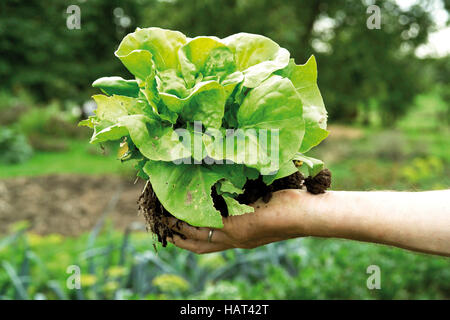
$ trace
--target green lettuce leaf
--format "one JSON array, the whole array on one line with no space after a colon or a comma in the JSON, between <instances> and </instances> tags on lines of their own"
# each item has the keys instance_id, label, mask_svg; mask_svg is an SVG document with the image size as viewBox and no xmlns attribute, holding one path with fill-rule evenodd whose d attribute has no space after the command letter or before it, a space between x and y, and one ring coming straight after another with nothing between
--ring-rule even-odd
<instances>
[{"instance_id":1,"label":"green lettuce leaf","mask_svg":"<svg viewBox=\"0 0 450 320\"><path fill-rule=\"evenodd\" d=\"M94 144L97 143L102 143L102 142L118 140L127 135L128 135L128 131L127 128L117 123L102 129L101 125L97 125L95 128L94 134L91 138L90 143Z\"/></svg>"},{"instance_id":2,"label":"green lettuce leaf","mask_svg":"<svg viewBox=\"0 0 450 320\"><path fill-rule=\"evenodd\" d=\"M205 146L209 156L214 159L226 159L235 163L239 163L256 168L263 174L274 174L279 169L279 165L290 160L300 147L304 133L304 122L302 116L302 106L300 98L290 80L279 76L273 75L248 93L237 113L237 120L238 128L246 131L236 131L222 139L206 135L204 137ZM267 129L267 143L262 143L259 129ZM277 144L276 137L278 141L278 154L272 154L271 146ZM235 141L233 150L225 146L231 145L231 140Z\"/></svg>"},{"instance_id":3,"label":"green lettuce leaf","mask_svg":"<svg viewBox=\"0 0 450 320\"><path fill-rule=\"evenodd\" d=\"M224 43L235 52L235 57L238 70L243 72L245 79L243 85L244 87L253 88L257 86L274 72L284 68L288 65L290 56L289 52L270 39L261 35L245 33L239 33L223 39L223 43Z\"/></svg>"},{"instance_id":4,"label":"green lettuce leaf","mask_svg":"<svg viewBox=\"0 0 450 320\"><path fill-rule=\"evenodd\" d=\"M317 64L314 56L311 56L307 62L303 65L296 65L292 59L286 68L279 72L279 74L290 79L295 87L301 98L303 105L303 117L305 121L305 134L302 145L299 151L303 153L308 151L313 147L317 145L328 136L329 132L326 130L327 122L327 112L325 108L321 94L317 85Z\"/></svg>"},{"instance_id":5,"label":"green lettuce leaf","mask_svg":"<svg viewBox=\"0 0 450 320\"><path fill-rule=\"evenodd\" d=\"M219 228L223 227L222 218L221 214L214 207L211 195L211 189L215 183L221 179L228 178L221 172L216 172L211 166L197 165L187 165L183 164L177 165L171 162L157 161L148 161L144 167L144 172L150 177L150 181L155 192L162 205L172 214L179 219L185 221L191 225L199 227L210 227Z\"/></svg>"},{"instance_id":6,"label":"green lettuce leaf","mask_svg":"<svg viewBox=\"0 0 450 320\"><path fill-rule=\"evenodd\" d=\"M216 185L216 190L219 195L222 194L226 193L233 194L240 194L244 193L244 190L240 188L238 188L230 181L226 179L221 179Z\"/></svg>"},{"instance_id":7,"label":"green lettuce leaf","mask_svg":"<svg viewBox=\"0 0 450 320\"><path fill-rule=\"evenodd\" d=\"M226 165L216 165L218 164L210 166L213 170L224 176L228 180L237 188L242 189L246 181L246 177L244 171L246 166L238 164L230 165L224 164Z\"/></svg>"},{"instance_id":8,"label":"green lettuce leaf","mask_svg":"<svg viewBox=\"0 0 450 320\"><path fill-rule=\"evenodd\" d=\"M234 216L254 212L254 208L250 206L243 204L240 203L229 194L223 194L223 197L227 206L229 216Z\"/></svg>"},{"instance_id":9,"label":"green lettuce leaf","mask_svg":"<svg viewBox=\"0 0 450 320\"><path fill-rule=\"evenodd\" d=\"M206 82L201 82L194 87L189 95L185 98L180 98L174 94L164 93L160 93L160 96L166 106L172 111L178 114L186 121L192 123L195 121L201 121L205 127L220 128L224 114L226 99L224 88L221 84L216 81L208 81Z\"/></svg>"},{"instance_id":10,"label":"green lettuce leaf","mask_svg":"<svg viewBox=\"0 0 450 320\"><path fill-rule=\"evenodd\" d=\"M117 123L119 118L127 115L144 114L151 117L153 113L147 102L147 101L130 97L117 95L110 96L100 95L94 95L93 98L97 105L97 108L95 112L96 116L99 121L107 121L113 123Z\"/></svg>"},{"instance_id":11,"label":"green lettuce leaf","mask_svg":"<svg viewBox=\"0 0 450 320\"><path fill-rule=\"evenodd\" d=\"M181 67L181 71L188 87L194 87L196 80L200 75L204 78L213 76L214 80L220 81L230 74L234 73L236 70L236 65L233 52L223 43L217 37L197 37L192 39L179 50L179 58Z\"/></svg>"},{"instance_id":12,"label":"green lettuce leaf","mask_svg":"<svg viewBox=\"0 0 450 320\"><path fill-rule=\"evenodd\" d=\"M303 163L307 165L310 176L314 177L315 176L324 168L324 164L321 160L309 157L306 156L300 153L296 153L295 157L294 155L294 160L302 161Z\"/></svg>"},{"instance_id":13,"label":"green lettuce leaf","mask_svg":"<svg viewBox=\"0 0 450 320\"><path fill-rule=\"evenodd\" d=\"M279 130L279 160L276 166L266 168L265 172L260 171L265 174L278 170L280 164L285 163L291 159L300 146L305 132L304 125L304 121L302 117L302 103L292 84L289 80L279 76L273 75L251 91L244 100L238 112L237 117L239 128L248 129L258 129ZM255 166L259 169L263 169L265 166ZM270 155L272 157L277 155Z\"/></svg>"},{"instance_id":14,"label":"green lettuce leaf","mask_svg":"<svg viewBox=\"0 0 450 320\"><path fill-rule=\"evenodd\" d=\"M175 124L178 118L178 114L167 107L163 102L160 97L158 90L158 83L155 72L154 72L148 76L143 84L142 88L140 90L152 108L153 112L157 114L162 120L167 121L173 124Z\"/></svg>"},{"instance_id":15,"label":"green lettuce leaf","mask_svg":"<svg viewBox=\"0 0 450 320\"><path fill-rule=\"evenodd\" d=\"M166 94L182 99L186 97L191 94L193 94L191 90L187 89L186 84L183 78L179 75L175 69L169 69L157 73L156 77L157 85L157 89L160 95ZM178 109L172 111L178 112Z\"/></svg>"},{"instance_id":16,"label":"green lettuce leaf","mask_svg":"<svg viewBox=\"0 0 450 320\"><path fill-rule=\"evenodd\" d=\"M126 80L120 77L103 77L96 80L92 85L93 87L101 89L101 91L108 95L119 95L131 97L138 97L139 93L139 86L136 80Z\"/></svg>"},{"instance_id":17,"label":"green lettuce leaf","mask_svg":"<svg viewBox=\"0 0 450 320\"><path fill-rule=\"evenodd\" d=\"M293 161L288 161L288 162L282 165L281 165L279 170L276 174L272 175L264 175L263 178L263 182L267 184L268 185L272 184L275 180L283 178L289 176L298 171L298 170Z\"/></svg>"},{"instance_id":18,"label":"green lettuce leaf","mask_svg":"<svg viewBox=\"0 0 450 320\"><path fill-rule=\"evenodd\" d=\"M180 32L176 31L167 30L159 28L147 28L143 29L137 28L135 32L129 34L123 39L115 53L115 54L132 74L143 81L151 74L154 67L159 71L163 71L169 69L179 70L178 52L179 48L185 44L187 40L185 35Z\"/></svg>"},{"instance_id":19,"label":"green lettuce leaf","mask_svg":"<svg viewBox=\"0 0 450 320\"><path fill-rule=\"evenodd\" d=\"M145 100L138 99L126 96L115 95L111 96L99 95L95 95L93 98L97 105L95 116L91 117L86 121L80 123L80 125L85 125L94 128L94 132L89 143L99 143L111 140L117 140L128 134L128 129L119 122L119 119L126 116L140 114L149 116L153 116L153 113Z\"/></svg>"},{"instance_id":20,"label":"green lettuce leaf","mask_svg":"<svg viewBox=\"0 0 450 320\"><path fill-rule=\"evenodd\" d=\"M148 159L158 161L173 161L192 156L190 150L179 140L179 136L172 126L165 126L160 121L148 117L144 115L132 115L130 116L121 117L118 121L120 126L126 127L133 142L142 154Z\"/></svg>"}]
</instances>

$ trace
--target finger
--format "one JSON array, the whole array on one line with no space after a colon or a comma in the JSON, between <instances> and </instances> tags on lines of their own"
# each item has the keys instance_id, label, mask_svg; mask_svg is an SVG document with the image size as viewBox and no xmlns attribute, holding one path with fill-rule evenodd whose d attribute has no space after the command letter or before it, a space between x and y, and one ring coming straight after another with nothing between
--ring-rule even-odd
<instances>
[{"instance_id":1,"label":"finger","mask_svg":"<svg viewBox=\"0 0 450 320\"><path fill-rule=\"evenodd\" d=\"M232 247L224 244L214 243L210 243L208 242L189 239L182 239L179 235L175 235L172 237L168 237L168 241L172 243L176 246L180 248L188 250L198 254L210 253L215 252L226 250Z\"/></svg>"},{"instance_id":2,"label":"finger","mask_svg":"<svg viewBox=\"0 0 450 320\"><path fill-rule=\"evenodd\" d=\"M168 224L171 229L175 230L180 233L187 237L188 239L204 241L208 241L209 234L210 230L214 230L210 242L215 243L228 243L228 237L224 232L219 229L210 228L196 227L191 226L183 222L181 224L179 219L173 218L168 218Z\"/></svg>"}]
</instances>

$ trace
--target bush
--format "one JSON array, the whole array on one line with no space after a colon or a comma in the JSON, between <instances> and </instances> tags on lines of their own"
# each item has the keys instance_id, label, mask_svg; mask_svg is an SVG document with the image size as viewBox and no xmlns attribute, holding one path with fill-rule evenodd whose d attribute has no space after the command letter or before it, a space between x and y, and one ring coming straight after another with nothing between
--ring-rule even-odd
<instances>
[{"instance_id":1,"label":"bush","mask_svg":"<svg viewBox=\"0 0 450 320\"><path fill-rule=\"evenodd\" d=\"M30 105L33 105L33 101L27 92L21 90L14 94L4 90L0 92L0 113L1 111L0 125L10 125L17 121L24 112L28 109Z\"/></svg>"},{"instance_id":2,"label":"bush","mask_svg":"<svg viewBox=\"0 0 450 320\"><path fill-rule=\"evenodd\" d=\"M36 107L31 108L20 117L17 124L21 132L28 136L35 135L66 137L70 137L78 134L79 131L75 123L78 119L72 115L69 111L62 111L60 107L57 103L53 103L44 108Z\"/></svg>"},{"instance_id":3,"label":"bush","mask_svg":"<svg viewBox=\"0 0 450 320\"><path fill-rule=\"evenodd\" d=\"M352 154L362 158L366 157L394 161L401 161L408 157L410 152L408 139L401 131L391 130L387 130L379 132L375 132L369 135L364 139L354 145Z\"/></svg>"},{"instance_id":4,"label":"bush","mask_svg":"<svg viewBox=\"0 0 450 320\"><path fill-rule=\"evenodd\" d=\"M29 159L32 155L33 151L26 138L23 134L12 129L8 128L0 128L0 162L8 164L19 163L23 162Z\"/></svg>"},{"instance_id":5,"label":"bush","mask_svg":"<svg viewBox=\"0 0 450 320\"><path fill-rule=\"evenodd\" d=\"M86 132L77 127L76 123L79 119L79 109L73 107L69 109L65 110L57 103L55 102L45 107L40 107L34 106L22 114L15 125L19 131L26 135L34 150L45 151L63 151L67 149L65 138L74 138L85 137Z\"/></svg>"}]
</instances>

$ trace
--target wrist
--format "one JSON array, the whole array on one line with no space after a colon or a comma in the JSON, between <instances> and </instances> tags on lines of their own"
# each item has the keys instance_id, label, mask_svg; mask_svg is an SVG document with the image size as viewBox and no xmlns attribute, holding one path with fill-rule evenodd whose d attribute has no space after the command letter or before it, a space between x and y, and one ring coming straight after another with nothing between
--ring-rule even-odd
<instances>
[{"instance_id":1,"label":"wrist","mask_svg":"<svg viewBox=\"0 0 450 320\"><path fill-rule=\"evenodd\" d=\"M313 195L307 192L302 190L288 189L275 192L271 200L272 204L273 212L271 213L272 217L266 223L275 230L286 239L313 235L314 217L310 210Z\"/></svg>"},{"instance_id":2,"label":"wrist","mask_svg":"<svg viewBox=\"0 0 450 320\"><path fill-rule=\"evenodd\" d=\"M345 196L340 192L327 191L325 194L314 195L306 191L300 190L295 190L294 194L290 195L292 201L290 201L287 223L287 229L290 234L296 233L305 236L328 237L341 237L345 232L345 219L344 214L345 210L341 210L341 206L338 205L339 202L345 201Z\"/></svg>"},{"instance_id":3,"label":"wrist","mask_svg":"<svg viewBox=\"0 0 450 320\"><path fill-rule=\"evenodd\" d=\"M288 239L298 237L310 236L325 237L338 237L343 233L345 218L338 216L342 213L335 211L340 207L334 204L339 196L337 192L328 191L324 194L316 195L311 194L303 190L288 189L275 192L272 197L269 203L265 203L261 200L254 204L257 211L257 218L251 221L248 225L252 232L257 232L262 237L276 237L282 239Z\"/></svg>"}]
</instances>

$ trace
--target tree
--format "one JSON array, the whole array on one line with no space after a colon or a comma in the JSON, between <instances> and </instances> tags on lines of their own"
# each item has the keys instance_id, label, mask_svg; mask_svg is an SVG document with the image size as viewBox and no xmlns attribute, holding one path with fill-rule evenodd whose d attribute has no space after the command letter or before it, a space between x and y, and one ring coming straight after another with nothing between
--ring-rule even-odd
<instances>
[{"instance_id":1,"label":"tree","mask_svg":"<svg viewBox=\"0 0 450 320\"><path fill-rule=\"evenodd\" d=\"M49 2L36 0L21 1L17 0L3 0L0 4L0 50L2 54L0 60L0 73L3 89L25 88L33 93L38 100L46 100L58 98L81 100L87 100L90 84L97 78L105 74L126 74L118 60L114 58L113 52L123 36L134 29L133 24L124 29L114 17L113 11L120 4L123 8L127 8L130 14L137 14L138 9L134 1L91 0L77 4L81 10L81 29L69 30L66 25L67 9L75 1L53 1Z\"/></svg>"},{"instance_id":2,"label":"tree","mask_svg":"<svg viewBox=\"0 0 450 320\"><path fill-rule=\"evenodd\" d=\"M92 81L106 74L130 76L113 55L114 50L124 35L138 27L156 26L179 30L190 36L213 35L224 37L237 32L250 32L266 35L290 51L298 63L304 63L311 54L318 56L319 84L331 118L335 120L352 122L359 118L368 122L371 110L376 112L385 124L391 125L412 105L411 100L416 94L425 89L426 84L422 79L423 62L414 55L415 49L426 41L428 35L435 25L427 8L433 0L422 1L420 5L415 5L406 11L401 9L395 0L376 2L380 7L381 17L381 29L370 30L366 26L367 6L376 1L332 0L300 1L296 0L149 0L92 0L79 3L81 14L81 30L69 30L66 26L66 9L73 1L54 2L50 5L37 0L3 0L0 4L0 76L4 87L9 88L24 86L41 99L62 98L86 99L91 92L89 88ZM449 1L445 0L445 6L449 7Z\"/></svg>"},{"instance_id":3,"label":"tree","mask_svg":"<svg viewBox=\"0 0 450 320\"><path fill-rule=\"evenodd\" d=\"M144 12L145 21L151 21L151 25L180 30L191 36L207 34L221 37L241 31L263 34L272 38L290 51L298 63L304 63L311 54L318 55L319 84L332 119L350 122L361 116L367 123L370 107L374 106L384 124L391 125L411 106L411 99L425 87L421 79L422 62L414 54L415 49L427 40L428 34L435 24L426 8L427 3L412 6L408 11L402 10L394 0L384 1L380 7L382 24L381 29L370 30L366 26L366 21L369 16L366 12L367 6L362 1L348 0L285 1L251 0L242 1L234 0L199 0L185 1L176 0L168 2L156 2Z\"/></svg>"}]
</instances>

